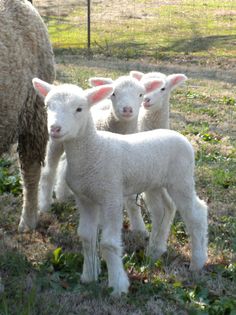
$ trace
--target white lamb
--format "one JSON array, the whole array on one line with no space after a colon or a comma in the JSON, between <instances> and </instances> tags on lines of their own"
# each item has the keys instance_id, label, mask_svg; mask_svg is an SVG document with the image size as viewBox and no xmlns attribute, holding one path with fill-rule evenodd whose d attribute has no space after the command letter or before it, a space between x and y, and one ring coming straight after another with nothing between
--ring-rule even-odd
<instances>
[{"instance_id":1,"label":"white lamb","mask_svg":"<svg viewBox=\"0 0 236 315\"><path fill-rule=\"evenodd\" d=\"M171 92L186 80L188 78L183 74L174 74L168 75L158 72L143 73L138 71L130 71L130 76L142 82L148 79L153 78L161 79L164 81L164 85L160 88L145 94L143 103L139 112L138 123L138 131L145 131L163 128L169 128L170 125L169 120L170 104L169 104ZM162 196L165 207L169 207L171 211L167 211L161 227L160 234L162 237L161 244L162 242L162 253L166 252L167 240L171 223L175 213L175 206L166 192L167 191L163 188ZM133 196L126 199L126 207L130 220L131 229L145 232L146 230L141 213L140 208L136 203L136 195ZM93 85L100 85L112 82L111 79L95 78Z\"/></svg>"},{"instance_id":2,"label":"white lamb","mask_svg":"<svg viewBox=\"0 0 236 315\"><path fill-rule=\"evenodd\" d=\"M131 76L141 81L152 78L162 78L165 83L161 89L154 91L145 95L143 103L139 113L138 124L138 131L145 131L164 128L165 129L170 129L170 123L169 119L170 113L170 100L171 92L188 79L187 77L182 73L168 75L158 72L150 72L145 74L138 71L130 71ZM163 221L160 226L159 235L160 233L159 241L160 255L166 251L167 247L167 241L171 224L175 214L176 208L165 188L162 188L161 196L163 200L157 201L166 209L164 217L159 219ZM133 203L129 203L129 207L133 210L133 223L142 221L140 209ZM145 201L145 194L142 195ZM137 229L134 225L132 229Z\"/></svg>"},{"instance_id":3,"label":"white lamb","mask_svg":"<svg viewBox=\"0 0 236 315\"><path fill-rule=\"evenodd\" d=\"M137 123L139 111L145 94L160 88L164 83L162 79L158 78L151 79L141 82L130 76L123 76L114 81L108 78L91 78L89 81L91 85L99 85L107 83L112 84L114 88L114 91L110 99L104 100L92 108L91 112L96 125L97 129L109 131L117 133L126 134L137 132ZM43 168L40 184L40 193L39 198L41 211L47 211L49 208L52 201L52 193L55 175L58 163L59 152L63 153L63 146L60 144L56 144L49 141L47 151L45 167ZM71 192L66 184L65 179L66 160L64 155L59 164L55 189L56 195L58 201L65 201ZM137 210L137 216L139 221L135 220L134 225L140 230L145 230L145 226L141 216L140 209Z\"/></svg>"},{"instance_id":4,"label":"white lamb","mask_svg":"<svg viewBox=\"0 0 236 315\"><path fill-rule=\"evenodd\" d=\"M192 146L186 138L177 132L168 130L158 130L129 135L122 135L96 130L90 110L92 105L110 95L113 91L112 86L102 86L89 89L84 91L73 85L54 86L35 78L33 82L35 90L44 98L48 113L48 128L51 139L56 143L62 143L66 153L67 161L66 179L70 189L74 192L80 213L80 219L78 231L83 246L84 262L81 281L88 282L98 279L98 259L96 247L98 223L102 224L102 232L100 244L101 251L108 267L108 285L113 288L113 294L118 295L128 291L129 283L127 275L124 270L121 257L122 248L121 243L122 214L124 197L139 192L145 191L149 209L152 215L153 228L151 233L148 254L155 259L158 252L158 231L163 209L157 202L161 187L166 187L170 196L174 201L184 220L189 232L192 246L191 269L197 270L202 268L207 258L207 205L197 197L194 186L194 154Z\"/></svg>"},{"instance_id":5,"label":"white lamb","mask_svg":"<svg viewBox=\"0 0 236 315\"><path fill-rule=\"evenodd\" d=\"M110 78L98 77L90 78L89 82L91 86L96 86L113 83L114 91L111 97L112 106L106 110L106 115L98 105L92 107L91 110L93 118L96 124L96 128L99 130L109 131L121 134L130 134L138 131L138 119L141 106L145 94L157 92L164 86L165 80L160 77L143 79L142 81L134 76L123 76L114 81ZM125 199L125 208L127 211L130 221L130 229L143 232L147 235L148 234L143 220L140 207L136 203L136 194ZM126 119L127 113L130 117L130 112L133 114L132 119ZM143 84L145 89L141 88L137 81L138 80ZM135 81L130 79L135 77Z\"/></svg>"},{"instance_id":6,"label":"white lamb","mask_svg":"<svg viewBox=\"0 0 236 315\"><path fill-rule=\"evenodd\" d=\"M97 129L102 130L109 131L121 134L129 134L137 131L137 124L139 112L145 94L158 90L164 85L164 80L161 78L152 78L148 80L140 81L130 76L122 76L113 81L111 78L96 77L90 78L89 82L92 87L107 84L113 84L114 91L109 100L105 101L106 108L103 102L93 107L91 110Z\"/></svg>"},{"instance_id":7,"label":"white lamb","mask_svg":"<svg viewBox=\"0 0 236 315\"><path fill-rule=\"evenodd\" d=\"M188 79L185 75L180 73L178 74L165 75L165 74L158 72L150 72L145 74L141 72L137 71L131 71L130 74L133 77L141 81L152 78L160 78L164 80L165 84L161 89L154 91L145 95L143 105L140 111L139 116L139 131L146 131L161 128L165 128L169 129L170 127L169 117L170 113L170 100L171 92Z\"/></svg>"}]
</instances>

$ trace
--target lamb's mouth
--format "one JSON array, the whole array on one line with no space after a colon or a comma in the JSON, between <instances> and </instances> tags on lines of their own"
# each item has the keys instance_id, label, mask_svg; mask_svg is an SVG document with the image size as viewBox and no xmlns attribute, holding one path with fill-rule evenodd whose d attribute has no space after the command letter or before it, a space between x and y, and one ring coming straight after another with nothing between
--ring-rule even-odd
<instances>
[{"instance_id":1,"label":"lamb's mouth","mask_svg":"<svg viewBox=\"0 0 236 315\"><path fill-rule=\"evenodd\" d=\"M52 138L50 139L56 140L60 140L64 138L66 134L67 133L63 134L55 134L51 133L48 135Z\"/></svg>"},{"instance_id":2,"label":"lamb's mouth","mask_svg":"<svg viewBox=\"0 0 236 315\"><path fill-rule=\"evenodd\" d=\"M151 103L143 103L143 107L146 109L148 109L153 106L152 105Z\"/></svg>"},{"instance_id":3,"label":"lamb's mouth","mask_svg":"<svg viewBox=\"0 0 236 315\"><path fill-rule=\"evenodd\" d=\"M128 119L132 119L133 117L133 113L122 113L122 118Z\"/></svg>"}]
</instances>

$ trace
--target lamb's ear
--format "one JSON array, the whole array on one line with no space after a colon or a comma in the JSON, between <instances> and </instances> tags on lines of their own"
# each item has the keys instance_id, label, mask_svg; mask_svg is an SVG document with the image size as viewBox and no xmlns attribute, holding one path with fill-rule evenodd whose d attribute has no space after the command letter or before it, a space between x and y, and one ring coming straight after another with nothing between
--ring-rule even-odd
<instances>
[{"instance_id":1,"label":"lamb's ear","mask_svg":"<svg viewBox=\"0 0 236 315\"><path fill-rule=\"evenodd\" d=\"M130 76L134 78L135 78L140 81L144 75L144 73L137 71L130 71Z\"/></svg>"},{"instance_id":2,"label":"lamb's ear","mask_svg":"<svg viewBox=\"0 0 236 315\"><path fill-rule=\"evenodd\" d=\"M183 74L172 74L167 77L167 81L170 88L170 89L174 89L187 80L187 76Z\"/></svg>"},{"instance_id":3,"label":"lamb's ear","mask_svg":"<svg viewBox=\"0 0 236 315\"><path fill-rule=\"evenodd\" d=\"M154 91L158 89L160 89L165 85L165 81L163 79L159 78L152 78L150 79L144 80L144 82L143 83L146 90L146 94Z\"/></svg>"},{"instance_id":4,"label":"lamb's ear","mask_svg":"<svg viewBox=\"0 0 236 315\"><path fill-rule=\"evenodd\" d=\"M38 95L42 97L44 99L52 88L54 86L38 78L34 78L32 81L34 88Z\"/></svg>"},{"instance_id":5,"label":"lamb's ear","mask_svg":"<svg viewBox=\"0 0 236 315\"><path fill-rule=\"evenodd\" d=\"M90 106L91 106L103 100L103 99L107 98L112 94L114 90L112 85L104 85L96 87L87 90L85 91L87 98L89 107Z\"/></svg>"},{"instance_id":6,"label":"lamb's ear","mask_svg":"<svg viewBox=\"0 0 236 315\"><path fill-rule=\"evenodd\" d=\"M98 77L93 77L88 80L90 86L92 87L99 86L107 84L112 84L113 82L114 81L110 78Z\"/></svg>"}]
</instances>

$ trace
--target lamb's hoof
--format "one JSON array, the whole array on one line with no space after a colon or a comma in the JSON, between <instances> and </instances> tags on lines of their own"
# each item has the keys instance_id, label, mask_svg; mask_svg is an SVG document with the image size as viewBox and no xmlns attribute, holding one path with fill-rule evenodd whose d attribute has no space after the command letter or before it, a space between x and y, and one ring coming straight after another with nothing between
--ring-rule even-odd
<instances>
[{"instance_id":1,"label":"lamb's hoof","mask_svg":"<svg viewBox=\"0 0 236 315\"><path fill-rule=\"evenodd\" d=\"M195 272L199 271L203 268L204 264L202 265L198 265L194 263L191 262L189 267L190 271Z\"/></svg>"},{"instance_id":2,"label":"lamb's hoof","mask_svg":"<svg viewBox=\"0 0 236 315\"><path fill-rule=\"evenodd\" d=\"M94 274L91 274L83 273L81 276L80 281L81 279L81 283L87 284L86 283L96 282L98 279L98 275Z\"/></svg>"},{"instance_id":3,"label":"lamb's hoof","mask_svg":"<svg viewBox=\"0 0 236 315\"><path fill-rule=\"evenodd\" d=\"M129 281L127 275L125 274L126 275L120 278L119 279L118 283L117 283L113 285L108 285L114 290L111 292L111 296L116 297L114 298L118 298L122 295L120 294L126 294L128 293L129 285Z\"/></svg>"},{"instance_id":4,"label":"lamb's hoof","mask_svg":"<svg viewBox=\"0 0 236 315\"><path fill-rule=\"evenodd\" d=\"M98 276L100 273L100 265L99 265L94 268L97 270L83 271L83 272L80 279L82 283L83 283L87 284L85 283L96 282L98 280Z\"/></svg>"},{"instance_id":5,"label":"lamb's hoof","mask_svg":"<svg viewBox=\"0 0 236 315\"><path fill-rule=\"evenodd\" d=\"M18 227L18 231L21 233L27 232L33 230L35 230L37 225L37 217L32 219L27 219L27 220L23 217L21 217L20 222Z\"/></svg>"},{"instance_id":6,"label":"lamb's hoof","mask_svg":"<svg viewBox=\"0 0 236 315\"><path fill-rule=\"evenodd\" d=\"M147 249L146 254L146 256L150 258L152 260L150 261L155 261L159 259L167 250L168 249L162 248L155 248L151 246L150 248L150 245Z\"/></svg>"},{"instance_id":7,"label":"lamb's hoof","mask_svg":"<svg viewBox=\"0 0 236 315\"><path fill-rule=\"evenodd\" d=\"M191 261L189 269L194 272L199 271L202 269L203 269L204 266L207 259L203 259L200 261L195 262L197 261Z\"/></svg>"},{"instance_id":8,"label":"lamb's hoof","mask_svg":"<svg viewBox=\"0 0 236 315\"><path fill-rule=\"evenodd\" d=\"M43 198L41 199L43 200L39 199L39 203L38 208L39 206L39 211L40 213L44 213L49 211L51 206L53 202L53 198Z\"/></svg>"},{"instance_id":9,"label":"lamb's hoof","mask_svg":"<svg viewBox=\"0 0 236 315\"><path fill-rule=\"evenodd\" d=\"M47 204L47 205L40 206L39 204L39 213L44 213L49 212L49 210L51 206L51 204Z\"/></svg>"},{"instance_id":10,"label":"lamb's hoof","mask_svg":"<svg viewBox=\"0 0 236 315\"><path fill-rule=\"evenodd\" d=\"M206 262L208 257L207 252L206 250L197 250L199 251L194 251L194 253L192 255L191 260L190 267L189 267L191 271L197 271L201 270L204 266Z\"/></svg>"}]
</instances>

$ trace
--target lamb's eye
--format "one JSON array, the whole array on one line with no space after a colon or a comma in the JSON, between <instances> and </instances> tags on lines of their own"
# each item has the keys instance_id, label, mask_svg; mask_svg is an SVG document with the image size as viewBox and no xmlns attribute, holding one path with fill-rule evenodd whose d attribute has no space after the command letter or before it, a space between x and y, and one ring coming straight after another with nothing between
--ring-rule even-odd
<instances>
[{"instance_id":1,"label":"lamb's eye","mask_svg":"<svg viewBox=\"0 0 236 315\"><path fill-rule=\"evenodd\" d=\"M81 112L82 110L82 108L78 107L76 110L76 112Z\"/></svg>"},{"instance_id":2,"label":"lamb's eye","mask_svg":"<svg viewBox=\"0 0 236 315\"><path fill-rule=\"evenodd\" d=\"M162 90L160 91L165 91L166 88L164 87L160 89Z\"/></svg>"},{"instance_id":3,"label":"lamb's eye","mask_svg":"<svg viewBox=\"0 0 236 315\"><path fill-rule=\"evenodd\" d=\"M113 93L112 96L115 96L115 93Z\"/></svg>"},{"instance_id":4,"label":"lamb's eye","mask_svg":"<svg viewBox=\"0 0 236 315\"><path fill-rule=\"evenodd\" d=\"M144 94L140 94L139 97L142 97L143 95Z\"/></svg>"}]
</instances>

